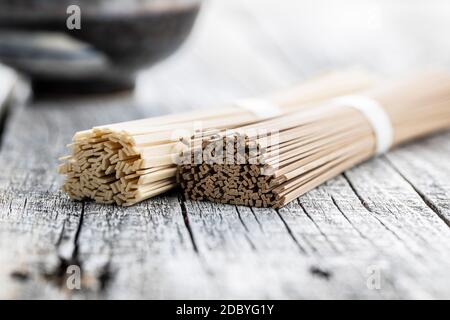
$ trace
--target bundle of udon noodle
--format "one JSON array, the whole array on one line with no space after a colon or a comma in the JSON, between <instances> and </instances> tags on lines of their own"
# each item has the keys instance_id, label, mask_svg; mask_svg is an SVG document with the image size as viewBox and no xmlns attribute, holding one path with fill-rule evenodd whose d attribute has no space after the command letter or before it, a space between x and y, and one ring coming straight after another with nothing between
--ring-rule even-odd
<instances>
[{"instance_id":1,"label":"bundle of udon noodle","mask_svg":"<svg viewBox=\"0 0 450 320\"><path fill-rule=\"evenodd\" d=\"M329 73L305 82L293 88L269 97L261 104L254 99L240 101L225 107L187 112L183 113L100 126L76 133L70 146L71 154L60 159L64 162L59 166L59 172L66 176L63 189L71 198L76 200L91 199L101 203L116 203L120 205L131 205L164 192L176 186L176 166L173 159L179 154L178 146L180 138L194 134L198 130L197 125L222 129L243 126L308 107L326 99L343 94L347 94L368 88L373 82L373 76L361 70L351 69L340 72Z\"/></svg>"},{"instance_id":2,"label":"bundle of udon noodle","mask_svg":"<svg viewBox=\"0 0 450 320\"><path fill-rule=\"evenodd\" d=\"M281 207L331 178L376 154L380 154L397 145L450 127L450 74L438 72L426 72L395 82L390 82L363 95L341 97L316 106L231 130L211 130L187 142L186 154L180 159L181 165L178 176L186 197L195 200L206 200L224 203L262 207Z\"/></svg>"}]
</instances>

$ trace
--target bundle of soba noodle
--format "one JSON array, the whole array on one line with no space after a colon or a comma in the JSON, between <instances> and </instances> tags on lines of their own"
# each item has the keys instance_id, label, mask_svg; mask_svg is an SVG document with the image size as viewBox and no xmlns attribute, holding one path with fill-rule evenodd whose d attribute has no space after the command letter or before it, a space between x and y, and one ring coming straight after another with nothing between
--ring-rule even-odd
<instances>
[{"instance_id":1,"label":"bundle of soba noodle","mask_svg":"<svg viewBox=\"0 0 450 320\"><path fill-rule=\"evenodd\" d=\"M425 72L402 80L389 83L361 95L341 97L316 106L236 129L211 131L188 141L189 148L182 159L178 177L186 197L195 200L206 200L224 203L262 207L281 207L331 178L375 155L385 152L390 148L410 140L442 130L450 127L450 74L438 72Z\"/></svg>"},{"instance_id":2,"label":"bundle of soba noodle","mask_svg":"<svg viewBox=\"0 0 450 320\"><path fill-rule=\"evenodd\" d=\"M59 172L66 176L63 189L70 197L77 200L92 199L101 203L124 205L131 205L164 192L176 186L176 166L173 158L179 154L178 143L180 138L191 135L200 130L196 126L224 129L251 124L282 114L287 114L312 105L329 98L362 90L373 84L373 77L364 71L352 69L334 72L307 81L293 88L264 99L265 105L261 105L257 100L243 100L225 107L205 110L200 110L101 126L76 133L70 146L71 154L60 159L64 162L59 166Z\"/></svg>"}]
</instances>

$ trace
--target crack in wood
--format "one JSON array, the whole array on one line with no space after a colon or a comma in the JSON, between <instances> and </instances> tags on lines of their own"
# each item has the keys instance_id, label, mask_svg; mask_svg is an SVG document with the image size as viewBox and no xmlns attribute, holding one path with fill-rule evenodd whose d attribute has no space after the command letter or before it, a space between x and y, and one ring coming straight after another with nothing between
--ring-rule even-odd
<instances>
[{"instance_id":1,"label":"crack in wood","mask_svg":"<svg viewBox=\"0 0 450 320\"><path fill-rule=\"evenodd\" d=\"M337 202L335 198L331 195L330 196L331 200L337 209L348 222L352 227L360 236L362 238L366 240L370 243L375 247L377 247L375 243L355 226L353 222L351 221L340 207Z\"/></svg>"},{"instance_id":2,"label":"crack in wood","mask_svg":"<svg viewBox=\"0 0 450 320\"><path fill-rule=\"evenodd\" d=\"M80 237L83 227L83 223L85 216L86 205L85 201L81 201L81 207L80 214L72 241L66 234L66 219L64 222L60 235L56 244L56 252L63 246L65 240L71 241L73 245L72 251L69 257L64 257L63 253L58 255L58 263L56 267L49 272L42 271L42 275L45 279L54 284L62 291L71 296L78 294L78 291L67 290L67 282L71 274L68 271L70 266L76 266L80 268L80 280L81 284L80 291L87 293L101 294L106 292L109 285L113 280L114 275L111 270L111 260L108 261L93 274L83 271L83 261L80 255Z\"/></svg>"},{"instance_id":3,"label":"crack in wood","mask_svg":"<svg viewBox=\"0 0 450 320\"><path fill-rule=\"evenodd\" d=\"M306 250L300 243L287 223L282 216L279 211L281 209L275 209L276 212L278 216L281 220L285 227L287 231L287 232L301 252L302 253L306 255L307 255L307 251Z\"/></svg>"},{"instance_id":4,"label":"crack in wood","mask_svg":"<svg viewBox=\"0 0 450 320\"><path fill-rule=\"evenodd\" d=\"M249 235L250 233L250 231L247 226L244 222L241 215L239 210L237 206L234 206L238 216L239 220L243 226L246 232L245 237L253 251L257 251L256 245L254 244Z\"/></svg>"},{"instance_id":5,"label":"crack in wood","mask_svg":"<svg viewBox=\"0 0 450 320\"><path fill-rule=\"evenodd\" d=\"M244 222L242 218L238 207L236 206L234 206L237 213L239 219L241 223L246 231L247 232L249 232L249 230L247 226Z\"/></svg>"},{"instance_id":6,"label":"crack in wood","mask_svg":"<svg viewBox=\"0 0 450 320\"><path fill-rule=\"evenodd\" d=\"M8 103L6 103L0 111L0 150L2 149L3 145L3 139L4 133L6 130L7 123L10 115L10 104Z\"/></svg>"},{"instance_id":7,"label":"crack in wood","mask_svg":"<svg viewBox=\"0 0 450 320\"><path fill-rule=\"evenodd\" d=\"M42 272L43 277L54 284L61 289L65 288L68 275L67 272L69 266L73 265L78 266L82 271L82 263L79 256L79 238L82 226L83 219L84 215L85 204L83 200L81 207L80 216L78 220L76 230L72 241L73 247L72 251L69 257L65 257L59 253L58 258L58 263L56 267L52 270L50 272L46 271ZM65 238L66 224L65 220L59 237L56 244L56 251L59 251L64 242Z\"/></svg>"},{"instance_id":8,"label":"crack in wood","mask_svg":"<svg viewBox=\"0 0 450 320\"><path fill-rule=\"evenodd\" d=\"M399 240L403 242L401 237L394 231L385 224L377 215L377 213L372 210L358 192L351 181L350 180L345 172L342 175L347 182L354 193L359 200L361 204L368 212L369 213L387 230L391 233Z\"/></svg>"},{"instance_id":9,"label":"crack in wood","mask_svg":"<svg viewBox=\"0 0 450 320\"><path fill-rule=\"evenodd\" d=\"M83 221L85 213L85 201L82 201L81 206L81 211L79 220L75 234L74 239L74 248L72 256L72 260L75 261L79 261L79 239L81 232Z\"/></svg>"},{"instance_id":10,"label":"crack in wood","mask_svg":"<svg viewBox=\"0 0 450 320\"><path fill-rule=\"evenodd\" d=\"M311 221L320 233L328 243L333 250L334 250L338 253L340 252L338 248L335 245L328 237L324 231L323 233L323 231L317 223L307 211L303 204L301 202L299 197L297 200L297 202L298 204L304 213Z\"/></svg>"},{"instance_id":11,"label":"crack in wood","mask_svg":"<svg viewBox=\"0 0 450 320\"><path fill-rule=\"evenodd\" d=\"M255 212L253 207L249 207L251 212L257 223L262 233L265 233L264 229L262 225Z\"/></svg>"}]
</instances>

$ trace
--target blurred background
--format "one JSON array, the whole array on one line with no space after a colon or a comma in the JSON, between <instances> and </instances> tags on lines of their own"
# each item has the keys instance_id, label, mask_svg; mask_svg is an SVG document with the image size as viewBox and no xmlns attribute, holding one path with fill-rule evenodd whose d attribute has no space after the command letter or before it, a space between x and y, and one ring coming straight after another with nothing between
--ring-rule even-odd
<instances>
[{"instance_id":1,"label":"blurred background","mask_svg":"<svg viewBox=\"0 0 450 320\"><path fill-rule=\"evenodd\" d=\"M182 95L187 104L214 105L232 99L236 96L255 95L292 84L301 79L319 72L351 65L358 65L388 75L405 73L429 66L450 68L450 2L445 0L282 0L212 0L204 2L190 40L174 58L141 74L138 81L137 94L141 98L157 100L156 95L163 95L163 100L178 99ZM177 90L175 95L164 91L164 82L172 89ZM152 90L150 84L159 84L157 90ZM214 92L203 93L204 87ZM204 97L199 102L198 96Z\"/></svg>"},{"instance_id":2,"label":"blurred background","mask_svg":"<svg viewBox=\"0 0 450 320\"><path fill-rule=\"evenodd\" d=\"M164 110L170 109L171 99L183 100L184 104L209 105L242 95L251 95L287 86L305 77L323 71L353 65L358 65L387 74L406 72L426 66L450 67L450 2L446 0L278 0L189 0L83 1L27 0L17 1L1 0L0 5L0 60L39 80L35 89L58 94L62 83L71 92L91 91L105 93L132 88L137 74L135 97L140 101L147 103L164 101ZM67 30L66 20L69 15L65 10L71 3L79 3L81 10L81 30ZM189 41L177 51L190 32L196 18ZM171 59L158 63L173 52L177 52ZM198 2L203 3L197 18ZM76 80L66 84L61 80ZM206 87L210 94L203 94ZM205 97L199 101L199 94Z\"/></svg>"}]
</instances>

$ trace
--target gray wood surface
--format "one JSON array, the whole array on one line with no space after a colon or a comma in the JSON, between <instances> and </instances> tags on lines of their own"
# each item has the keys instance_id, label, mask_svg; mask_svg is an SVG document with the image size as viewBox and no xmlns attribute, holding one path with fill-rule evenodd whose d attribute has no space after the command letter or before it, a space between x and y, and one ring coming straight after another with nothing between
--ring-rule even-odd
<instances>
[{"instance_id":1,"label":"gray wood surface","mask_svg":"<svg viewBox=\"0 0 450 320\"><path fill-rule=\"evenodd\" d=\"M87 202L72 202L60 191L61 179L56 172L57 158L65 154L65 147L74 132L96 125L204 106L220 106L223 102L284 87L320 71L356 63L369 66L376 71L392 73L437 61L449 68L448 43L439 38L450 25L445 17L450 11L447 1L436 1L426 9L417 1L362 1L349 1L339 5L332 1L217 0L206 2L191 41L170 60L142 74L136 94L100 98L39 101L9 110L3 133L0 157L0 298L56 299L109 298L310 298L363 299L450 298L450 166L450 131L409 144L354 168L310 192L281 210L260 209L186 201L175 191L126 209ZM66 271L73 265L81 267L81 289L71 289L67 284L71 274ZM345 16L345 12L357 12L354 17Z\"/></svg>"}]
</instances>

